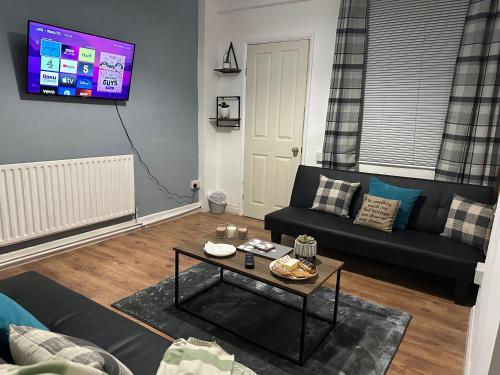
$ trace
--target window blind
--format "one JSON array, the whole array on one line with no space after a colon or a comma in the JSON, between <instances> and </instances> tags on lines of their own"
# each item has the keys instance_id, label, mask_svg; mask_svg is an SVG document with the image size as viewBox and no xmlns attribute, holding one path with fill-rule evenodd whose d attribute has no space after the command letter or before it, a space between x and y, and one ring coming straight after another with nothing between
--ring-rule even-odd
<instances>
[{"instance_id":1,"label":"window blind","mask_svg":"<svg viewBox=\"0 0 500 375\"><path fill-rule=\"evenodd\" d=\"M368 163L402 165L428 167L435 167L445 119L458 51L463 31L469 0L369 0L367 59L362 129L359 161Z\"/></svg>"}]
</instances>

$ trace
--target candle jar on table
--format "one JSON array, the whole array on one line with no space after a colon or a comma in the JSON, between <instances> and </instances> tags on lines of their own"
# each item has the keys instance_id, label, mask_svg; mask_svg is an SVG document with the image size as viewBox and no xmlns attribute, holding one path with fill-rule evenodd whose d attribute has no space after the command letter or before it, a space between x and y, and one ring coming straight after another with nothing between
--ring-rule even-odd
<instances>
[{"instance_id":1,"label":"candle jar on table","mask_svg":"<svg viewBox=\"0 0 500 375\"><path fill-rule=\"evenodd\" d=\"M228 226L220 224L222 225L217 225L216 230L216 238L221 239L226 238L227 232L227 227Z\"/></svg>"},{"instance_id":2,"label":"candle jar on table","mask_svg":"<svg viewBox=\"0 0 500 375\"><path fill-rule=\"evenodd\" d=\"M232 239L236 239L237 237L237 228L235 225L229 224L226 229L227 233L227 238Z\"/></svg>"},{"instance_id":3,"label":"candle jar on table","mask_svg":"<svg viewBox=\"0 0 500 375\"><path fill-rule=\"evenodd\" d=\"M238 226L237 230L238 238L238 239L243 240L247 239L248 237L248 228L245 226Z\"/></svg>"}]
</instances>

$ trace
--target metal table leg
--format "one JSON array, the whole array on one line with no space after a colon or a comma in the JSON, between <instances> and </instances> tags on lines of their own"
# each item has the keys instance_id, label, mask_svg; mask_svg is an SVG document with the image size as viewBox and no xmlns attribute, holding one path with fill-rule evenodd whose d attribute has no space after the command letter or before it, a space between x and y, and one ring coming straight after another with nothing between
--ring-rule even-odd
<instances>
[{"instance_id":1,"label":"metal table leg","mask_svg":"<svg viewBox=\"0 0 500 375\"><path fill-rule=\"evenodd\" d=\"M340 268L337 272L337 276L335 294L334 313L333 325L335 326L337 321L338 302L339 298L340 279L341 277L341 270Z\"/></svg>"},{"instance_id":2,"label":"metal table leg","mask_svg":"<svg viewBox=\"0 0 500 375\"><path fill-rule=\"evenodd\" d=\"M306 328L307 306L307 296L304 296L303 299L302 317L301 332L300 340L299 355L299 365L303 366L304 360L304 354L305 338Z\"/></svg>"},{"instance_id":3,"label":"metal table leg","mask_svg":"<svg viewBox=\"0 0 500 375\"><path fill-rule=\"evenodd\" d=\"M177 308L179 303L178 304L179 296L178 298L179 292L179 254L176 250L175 255L175 285L174 304Z\"/></svg>"}]
</instances>

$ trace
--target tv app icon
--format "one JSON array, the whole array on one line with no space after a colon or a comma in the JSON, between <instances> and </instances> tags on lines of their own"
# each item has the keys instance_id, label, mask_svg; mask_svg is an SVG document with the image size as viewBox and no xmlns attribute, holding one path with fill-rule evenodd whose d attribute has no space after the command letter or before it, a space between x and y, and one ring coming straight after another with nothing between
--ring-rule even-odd
<instances>
[{"instance_id":1,"label":"tv app icon","mask_svg":"<svg viewBox=\"0 0 500 375\"><path fill-rule=\"evenodd\" d=\"M92 89L92 79L88 77L82 77L78 76L77 79L77 85L76 83L77 88L82 89Z\"/></svg>"},{"instance_id":2,"label":"tv app icon","mask_svg":"<svg viewBox=\"0 0 500 375\"><path fill-rule=\"evenodd\" d=\"M79 61L91 63L94 63L95 59L95 50L93 49L88 48L80 47L79 52Z\"/></svg>"},{"instance_id":3,"label":"tv app icon","mask_svg":"<svg viewBox=\"0 0 500 375\"><path fill-rule=\"evenodd\" d=\"M76 75L69 74L65 73L60 73L59 76L59 85L62 86L68 86L72 87L76 86Z\"/></svg>"},{"instance_id":4,"label":"tv app icon","mask_svg":"<svg viewBox=\"0 0 500 375\"><path fill-rule=\"evenodd\" d=\"M40 54L44 56L59 57L60 57L61 53L61 43L47 39L41 39L41 45Z\"/></svg>"},{"instance_id":5,"label":"tv app icon","mask_svg":"<svg viewBox=\"0 0 500 375\"><path fill-rule=\"evenodd\" d=\"M56 95L57 92L55 87L47 86L40 86L40 94L45 95Z\"/></svg>"},{"instance_id":6,"label":"tv app icon","mask_svg":"<svg viewBox=\"0 0 500 375\"><path fill-rule=\"evenodd\" d=\"M77 62L73 60L63 59L61 59L60 62L60 72L63 73L76 74L77 72Z\"/></svg>"},{"instance_id":7,"label":"tv app icon","mask_svg":"<svg viewBox=\"0 0 500 375\"><path fill-rule=\"evenodd\" d=\"M92 96L92 91L90 90L81 89L77 89L76 94L79 96L88 97Z\"/></svg>"},{"instance_id":8,"label":"tv app icon","mask_svg":"<svg viewBox=\"0 0 500 375\"><path fill-rule=\"evenodd\" d=\"M77 72L79 75L92 76L93 74L93 64L90 63L78 62L78 67Z\"/></svg>"},{"instance_id":9,"label":"tv app icon","mask_svg":"<svg viewBox=\"0 0 500 375\"><path fill-rule=\"evenodd\" d=\"M60 59L55 57L47 56L41 56L41 70L51 71L58 72L59 70L60 63Z\"/></svg>"},{"instance_id":10,"label":"tv app icon","mask_svg":"<svg viewBox=\"0 0 500 375\"><path fill-rule=\"evenodd\" d=\"M75 96L76 92L75 88L69 87L58 87L58 95L67 96Z\"/></svg>"},{"instance_id":11,"label":"tv app icon","mask_svg":"<svg viewBox=\"0 0 500 375\"><path fill-rule=\"evenodd\" d=\"M70 59L77 59L78 49L78 47L77 46L67 45L63 44L61 50L61 56Z\"/></svg>"},{"instance_id":12,"label":"tv app icon","mask_svg":"<svg viewBox=\"0 0 500 375\"><path fill-rule=\"evenodd\" d=\"M41 71L40 74L40 85L45 86L58 86L59 77L59 73L55 72Z\"/></svg>"}]
</instances>

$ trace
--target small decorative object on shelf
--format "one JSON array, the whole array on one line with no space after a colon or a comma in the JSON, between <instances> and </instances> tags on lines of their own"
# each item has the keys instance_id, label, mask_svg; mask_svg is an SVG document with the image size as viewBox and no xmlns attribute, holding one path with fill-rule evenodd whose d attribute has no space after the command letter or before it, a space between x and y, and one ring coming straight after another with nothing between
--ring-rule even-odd
<instances>
[{"instance_id":1,"label":"small decorative object on shelf","mask_svg":"<svg viewBox=\"0 0 500 375\"><path fill-rule=\"evenodd\" d=\"M296 257L314 258L317 253L317 244L316 240L312 237L304 234L297 237L295 241L294 248L294 252Z\"/></svg>"},{"instance_id":2,"label":"small decorative object on shelf","mask_svg":"<svg viewBox=\"0 0 500 375\"><path fill-rule=\"evenodd\" d=\"M230 118L230 106L224 101L221 102L223 103L218 104L219 108L219 118L225 119Z\"/></svg>"},{"instance_id":3,"label":"small decorative object on shelf","mask_svg":"<svg viewBox=\"0 0 500 375\"><path fill-rule=\"evenodd\" d=\"M216 101L216 116L208 119L216 122L217 127L224 127L239 128L241 117L240 96L217 96ZM237 107L237 114L235 113ZM229 110L231 106L232 110Z\"/></svg>"},{"instance_id":4,"label":"small decorative object on shelf","mask_svg":"<svg viewBox=\"0 0 500 375\"><path fill-rule=\"evenodd\" d=\"M230 44L230 49L224 54L223 69L230 69L231 67L231 56L230 51L232 47L232 41Z\"/></svg>"},{"instance_id":5,"label":"small decorative object on shelf","mask_svg":"<svg viewBox=\"0 0 500 375\"><path fill-rule=\"evenodd\" d=\"M237 229L238 235L238 239L243 240L247 239L248 237L248 228L244 226L239 226Z\"/></svg>"},{"instance_id":6,"label":"small decorative object on shelf","mask_svg":"<svg viewBox=\"0 0 500 375\"><path fill-rule=\"evenodd\" d=\"M229 226L228 224L226 230L227 234L227 238L230 239L236 239L237 237L237 228L235 225L230 224Z\"/></svg>"},{"instance_id":7,"label":"small decorative object on shelf","mask_svg":"<svg viewBox=\"0 0 500 375\"><path fill-rule=\"evenodd\" d=\"M222 239L226 237L226 229L227 227L228 226L220 224L222 225L217 225L216 230L216 236L218 239Z\"/></svg>"},{"instance_id":8,"label":"small decorative object on shelf","mask_svg":"<svg viewBox=\"0 0 500 375\"><path fill-rule=\"evenodd\" d=\"M229 73L238 73L241 71L239 68L234 49L232 42L230 42L229 48L226 52L223 57L223 61L222 68L217 69L213 69L217 72L224 73L226 74ZM233 67L232 60L234 60L235 67Z\"/></svg>"}]
</instances>

